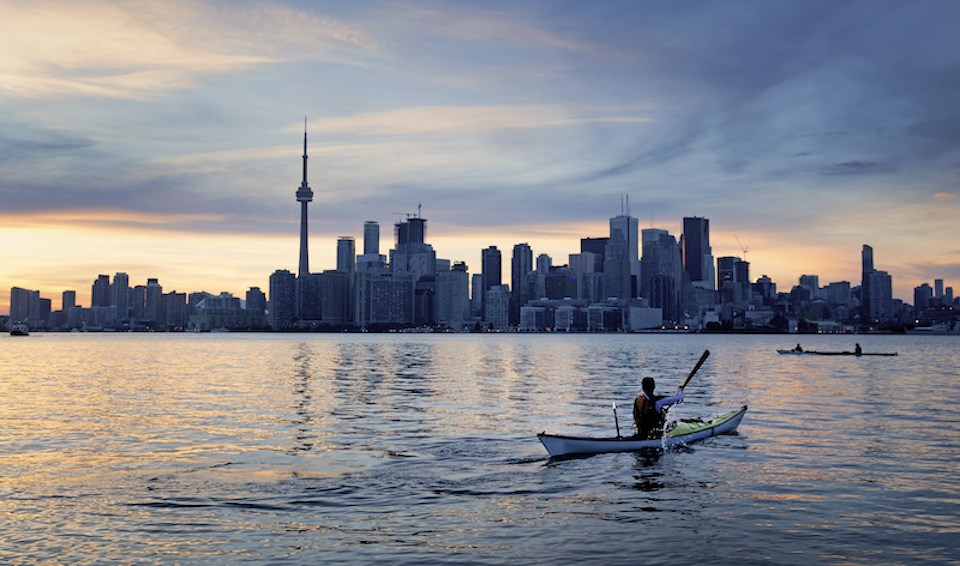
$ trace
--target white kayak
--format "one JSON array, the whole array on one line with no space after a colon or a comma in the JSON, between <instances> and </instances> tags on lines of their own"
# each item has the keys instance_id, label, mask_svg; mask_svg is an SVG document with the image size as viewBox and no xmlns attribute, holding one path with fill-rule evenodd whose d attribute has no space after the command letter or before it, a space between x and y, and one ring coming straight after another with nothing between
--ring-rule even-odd
<instances>
[{"instance_id":1,"label":"white kayak","mask_svg":"<svg viewBox=\"0 0 960 566\"><path fill-rule=\"evenodd\" d=\"M737 410L707 421L696 419L684 419L678 422L676 426L667 432L662 439L642 440L630 437L618 438L597 438L556 435L541 433L537 435L551 457L579 454L589 454L634 451L646 449L667 448L723 434L729 434L735 432L748 407L744 405Z\"/></svg>"}]
</instances>

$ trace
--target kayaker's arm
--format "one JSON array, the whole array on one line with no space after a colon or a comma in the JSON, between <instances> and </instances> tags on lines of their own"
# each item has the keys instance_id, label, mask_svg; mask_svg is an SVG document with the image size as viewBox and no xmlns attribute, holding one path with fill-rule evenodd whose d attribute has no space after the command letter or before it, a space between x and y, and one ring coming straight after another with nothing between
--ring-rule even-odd
<instances>
[{"instance_id":1,"label":"kayaker's arm","mask_svg":"<svg viewBox=\"0 0 960 566\"><path fill-rule=\"evenodd\" d=\"M656 410L659 411L668 406L673 404L683 402L684 398L682 386L677 391L676 395L672 397L665 397L657 400L656 405Z\"/></svg>"}]
</instances>

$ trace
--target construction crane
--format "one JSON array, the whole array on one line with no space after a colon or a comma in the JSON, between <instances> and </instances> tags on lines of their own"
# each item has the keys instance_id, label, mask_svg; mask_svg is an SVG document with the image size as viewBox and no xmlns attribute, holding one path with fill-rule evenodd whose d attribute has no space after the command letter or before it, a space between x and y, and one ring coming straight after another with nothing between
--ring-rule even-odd
<instances>
[{"instance_id":1,"label":"construction crane","mask_svg":"<svg viewBox=\"0 0 960 566\"><path fill-rule=\"evenodd\" d=\"M742 251L743 255L743 261L747 261L747 254L749 250L743 245L739 239L739 238L735 233L736 242L737 240L738 244Z\"/></svg>"},{"instance_id":2,"label":"construction crane","mask_svg":"<svg viewBox=\"0 0 960 566\"><path fill-rule=\"evenodd\" d=\"M421 218L421 213L422 203L418 203L417 212L392 212L392 214L401 215L406 215L407 219L414 218Z\"/></svg>"}]
</instances>

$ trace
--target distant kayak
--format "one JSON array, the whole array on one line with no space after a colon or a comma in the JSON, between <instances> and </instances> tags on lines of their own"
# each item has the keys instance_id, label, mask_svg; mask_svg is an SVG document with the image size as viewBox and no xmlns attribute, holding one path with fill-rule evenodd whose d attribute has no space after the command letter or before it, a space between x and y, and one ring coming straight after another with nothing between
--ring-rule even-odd
<instances>
[{"instance_id":1,"label":"distant kayak","mask_svg":"<svg viewBox=\"0 0 960 566\"><path fill-rule=\"evenodd\" d=\"M667 448L700 440L713 436L734 433L748 408L746 404L737 410L707 421L696 419L685 419L678 422L676 426L665 434L663 439L641 440L630 437L624 438L597 438L556 435L540 433L538 437L551 457L633 451L646 449Z\"/></svg>"},{"instance_id":2,"label":"distant kayak","mask_svg":"<svg viewBox=\"0 0 960 566\"><path fill-rule=\"evenodd\" d=\"M838 356L842 355L853 356L897 356L898 352L888 353L870 353L864 352L859 354L851 351L841 351L837 352L825 351L816 351L808 350L802 351L778 349L777 352L781 354L808 355L817 355Z\"/></svg>"}]
</instances>

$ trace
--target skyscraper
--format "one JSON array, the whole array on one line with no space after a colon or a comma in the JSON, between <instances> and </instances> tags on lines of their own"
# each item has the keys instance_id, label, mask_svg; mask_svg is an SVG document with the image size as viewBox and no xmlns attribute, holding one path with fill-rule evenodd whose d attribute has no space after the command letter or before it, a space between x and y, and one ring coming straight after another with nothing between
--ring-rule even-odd
<instances>
[{"instance_id":1,"label":"skyscraper","mask_svg":"<svg viewBox=\"0 0 960 566\"><path fill-rule=\"evenodd\" d=\"M622 264L621 269L625 269L627 278L626 287L620 289L619 298L628 299L634 296L635 281L639 280L641 270L640 261L640 249L637 219L629 215L629 202L627 199L625 207L619 216L610 218L610 239L615 240L618 233L623 240L623 254L616 260Z\"/></svg>"},{"instance_id":2,"label":"skyscraper","mask_svg":"<svg viewBox=\"0 0 960 566\"><path fill-rule=\"evenodd\" d=\"M364 253L357 257L356 268L356 272L381 272L385 270L386 266L386 260L385 256L379 253L379 223L372 221L366 221L364 224L364 238L363 247Z\"/></svg>"},{"instance_id":3,"label":"skyscraper","mask_svg":"<svg viewBox=\"0 0 960 566\"><path fill-rule=\"evenodd\" d=\"M683 217L683 234L681 240L683 268L689 275L691 283L695 286L707 289L715 289L715 280L712 251L709 238L709 219L700 217Z\"/></svg>"},{"instance_id":4,"label":"skyscraper","mask_svg":"<svg viewBox=\"0 0 960 566\"><path fill-rule=\"evenodd\" d=\"M520 308L533 297L526 296L524 282L526 277L533 269L533 261L532 250L527 242L514 245L511 266L511 289L509 323L512 326L518 326L520 321L519 316Z\"/></svg>"},{"instance_id":5,"label":"skyscraper","mask_svg":"<svg viewBox=\"0 0 960 566\"><path fill-rule=\"evenodd\" d=\"M662 317L666 320L680 322L683 318L681 295L682 272L681 249L675 238L665 230L652 228L642 230L643 249L641 274L641 295L647 298L651 307L662 309Z\"/></svg>"},{"instance_id":6,"label":"skyscraper","mask_svg":"<svg viewBox=\"0 0 960 566\"><path fill-rule=\"evenodd\" d=\"M289 328L294 324L296 315L296 277L287 270L277 270L269 277L269 323L272 329L279 330Z\"/></svg>"},{"instance_id":7,"label":"skyscraper","mask_svg":"<svg viewBox=\"0 0 960 566\"><path fill-rule=\"evenodd\" d=\"M91 297L91 306L96 307L100 306L105 307L110 306L110 283L109 276L101 274L94 282L92 286Z\"/></svg>"},{"instance_id":8,"label":"skyscraper","mask_svg":"<svg viewBox=\"0 0 960 566\"><path fill-rule=\"evenodd\" d=\"M111 304L117 307L118 320L125 320L129 318L130 298L129 276L125 273L121 272L117 272L114 277L111 287Z\"/></svg>"},{"instance_id":9,"label":"skyscraper","mask_svg":"<svg viewBox=\"0 0 960 566\"><path fill-rule=\"evenodd\" d=\"M312 201L313 197L313 193L308 183L307 177L308 173L308 165L306 119L305 117L304 140L304 149L302 169L303 178L301 184L296 193L296 200L301 203L300 245L298 277L305 277L309 275L308 229L308 203ZM303 292L302 285L297 285L297 316L299 316Z\"/></svg>"},{"instance_id":10,"label":"skyscraper","mask_svg":"<svg viewBox=\"0 0 960 566\"><path fill-rule=\"evenodd\" d=\"M337 246L337 270L346 273L352 280L355 270L356 261L355 248L355 242L353 237L347 236L342 236L338 239Z\"/></svg>"},{"instance_id":11,"label":"skyscraper","mask_svg":"<svg viewBox=\"0 0 960 566\"><path fill-rule=\"evenodd\" d=\"M501 278L502 274L501 263L501 251L495 246L491 246L482 250L481 255L482 269L481 273L482 279L482 301L483 307L482 312L486 315L487 292L491 287L501 285Z\"/></svg>"},{"instance_id":12,"label":"skyscraper","mask_svg":"<svg viewBox=\"0 0 960 566\"><path fill-rule=\"evenodd\" d=\"M364 226L364 255L375 255L379 254L379 224L375 221L365 221Z\"/></svg>"},{"instance_id":13,"label":"skyscraper","mask_svg":"<svg viewBox=\"0 0 960 566\"><path fill-rule=\"evenodd\" d=\"M396 245L394 249L390 250L390 266L392 272L409 272L415 274L414 281L427 277L434 277L437 271L436 264L436 253L431 245L425 242L426 228L426 219L419 217L411 217L395 224Z\"/></svg>"}]
</instances>

